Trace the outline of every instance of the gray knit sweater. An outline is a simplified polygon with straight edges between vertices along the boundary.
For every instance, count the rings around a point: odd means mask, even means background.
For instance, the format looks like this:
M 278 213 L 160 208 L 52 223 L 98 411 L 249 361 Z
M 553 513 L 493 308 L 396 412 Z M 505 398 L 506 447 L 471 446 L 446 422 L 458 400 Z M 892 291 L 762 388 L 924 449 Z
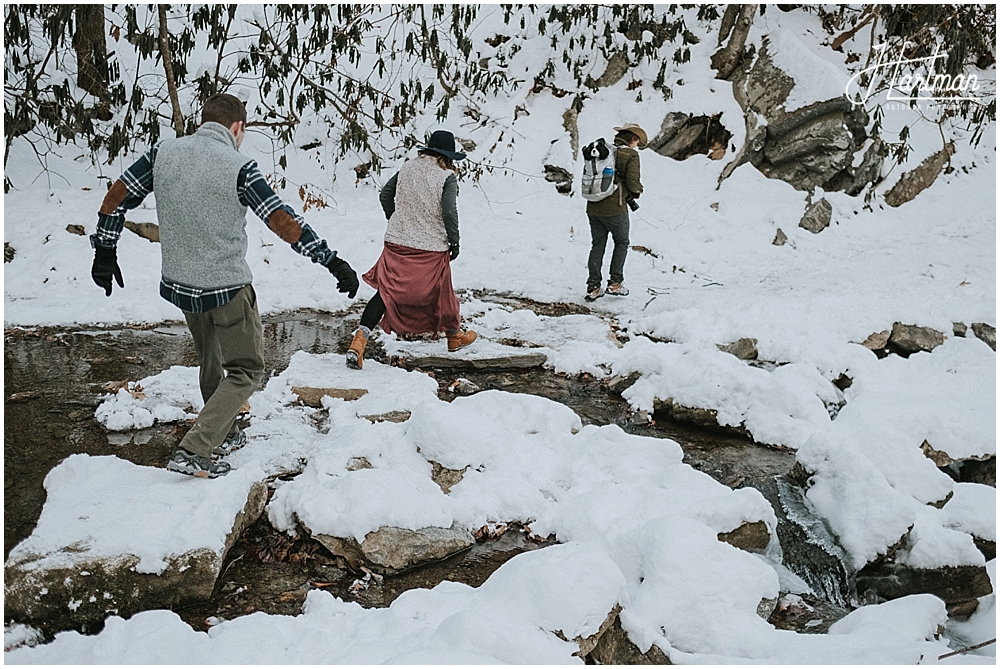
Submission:
M 245 229 L 247 207 L 238 200 L 237 183 L 240 170 L 251 160 L 237 152 L 233 135 L 221 124 L 210 122 L 204 124 L 192 135 L 162 142 L 159 146 L 153 170 L 162 255 L 162 276 L 169 281 L 204 289 L 238 286 L 251 283 L 253 277 L 245 258 L 248 243 Z

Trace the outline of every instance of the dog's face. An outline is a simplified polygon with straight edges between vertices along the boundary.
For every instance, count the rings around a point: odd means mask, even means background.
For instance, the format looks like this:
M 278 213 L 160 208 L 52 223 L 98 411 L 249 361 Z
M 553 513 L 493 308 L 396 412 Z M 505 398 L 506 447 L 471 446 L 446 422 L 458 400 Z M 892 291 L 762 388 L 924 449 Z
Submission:
M 592 143 L 585 146 L 582 153 L 585 159 L 597 159 L 602 160 L 608 157 L 609 153 L 609 149 L 604 139 L 602 138 Z

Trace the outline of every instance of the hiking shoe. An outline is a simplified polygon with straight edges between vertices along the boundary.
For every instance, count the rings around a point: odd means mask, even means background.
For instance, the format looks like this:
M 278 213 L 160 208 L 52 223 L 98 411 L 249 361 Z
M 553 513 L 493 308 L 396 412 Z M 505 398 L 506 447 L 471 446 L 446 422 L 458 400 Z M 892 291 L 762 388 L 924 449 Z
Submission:
M 178 447 L 174 449 L 167 466 L 167 470 L 202 478 L 216 478 L 228 474 L 232 467 L 225 461 L 213 461 L 212 459 L 196 455 Z
M 599 298 L 604 295 L 604 292 L 599 285 L 598 287 L 589 288 L 587 293 L 584 299 L 587 301 L 593 301 Z
M 234 451 L 243 447 L 248 443 L 248 439 L 244 430 L 240 429 L 234 434 L 227 436 L 223 443 L 213 448 L 212 454 L 213 458 L 227 456 Z
M 448 351 L 450 352 L 454 352 L 474 342 L 477 338 L 477 334 L 475 331 L 470 330 L 466 331 L 460 331 L 453 335 L 451 334 L 447 335 Z
M 364 353 L 367 341 L 367 337 L 362 329 L 359 328 L 355 333 L 349 348 L 346 354 L 346 362 L 348 367 L 352 369 L 362 369 Z
M 623 296 L 627 296 L 629 293 L 628 289 L 621 283 L 609 283 L 606 293 L 610 295 Z

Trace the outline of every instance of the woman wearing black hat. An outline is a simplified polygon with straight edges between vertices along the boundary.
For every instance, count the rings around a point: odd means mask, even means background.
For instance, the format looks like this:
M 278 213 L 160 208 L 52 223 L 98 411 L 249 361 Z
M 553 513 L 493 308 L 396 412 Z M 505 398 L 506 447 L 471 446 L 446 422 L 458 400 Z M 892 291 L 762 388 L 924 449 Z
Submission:
M 377 291 L 366 307 L 347 354 L 348 367 L 362 369 L 365 346 L 373 328 L 380 323 L 384 331 L 409 334 L 446 333 L 449 352 L 454 352 L 476 340 L 476 332 L 461 330 L 459 304 L 452 285 L 450 262 L 459 255 L 459 233 L 457 204 L 458 184 L 454 162 L 465 158 L 465 153 L 455 152 L 455 138 L 449 131 L 439 130 L 432 134 L 424 147 L 419 148 L 417 157 L 406 162 L 381 190 L 380 201 L 388 222 L 383 251 L 378 261 L 362 278 Z

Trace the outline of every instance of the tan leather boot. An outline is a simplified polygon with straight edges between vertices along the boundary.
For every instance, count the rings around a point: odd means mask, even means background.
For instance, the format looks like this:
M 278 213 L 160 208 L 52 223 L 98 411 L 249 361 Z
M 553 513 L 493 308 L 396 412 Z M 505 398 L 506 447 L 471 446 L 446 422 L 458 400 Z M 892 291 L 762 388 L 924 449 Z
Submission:
M 363 360 L 365 348 L 367 342 L 367 338 L 363 330 L 358 329 L 355 334 L 346 355 L 347 367 L 354 369 L 363 369 Z
M 477 332 L 470 330 L 466 331 L 460 331 L 455 334 L 447 334 L 448 352 L 454 352 L 474 342 L 477 338 Z

